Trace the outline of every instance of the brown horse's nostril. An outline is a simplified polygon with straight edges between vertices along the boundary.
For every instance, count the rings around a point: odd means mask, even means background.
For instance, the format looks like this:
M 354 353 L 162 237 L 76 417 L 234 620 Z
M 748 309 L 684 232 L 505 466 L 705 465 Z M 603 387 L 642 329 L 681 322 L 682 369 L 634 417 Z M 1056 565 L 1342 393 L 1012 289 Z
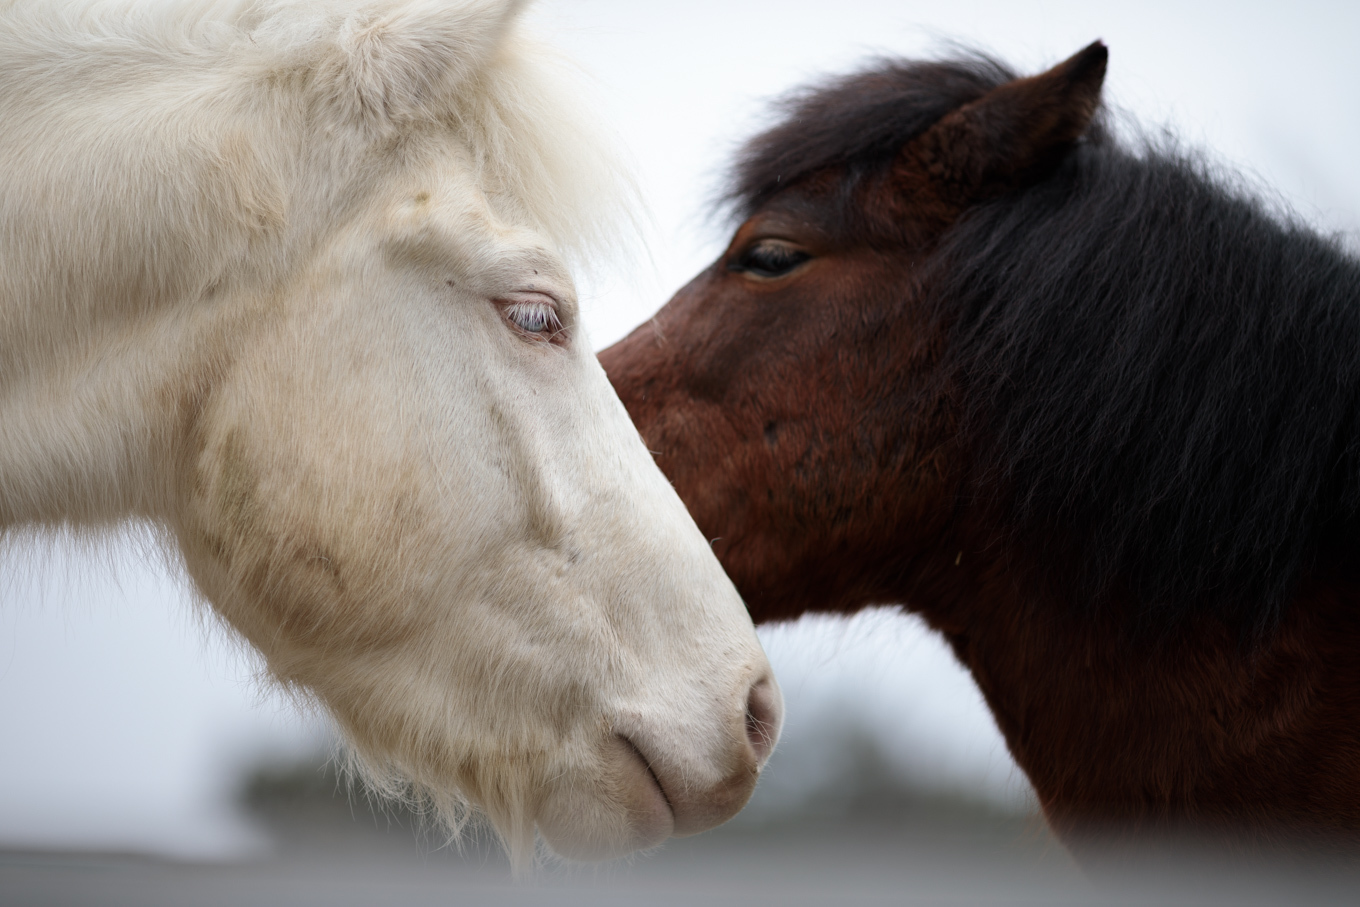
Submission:
M 759 765 L 763 765 L 772 751 L 779 735 L 782 718 L 782 698 L 776 685 L 770 678 L 764 678 L 753 685 L 748 696 L 745 720 L 747 737 Z

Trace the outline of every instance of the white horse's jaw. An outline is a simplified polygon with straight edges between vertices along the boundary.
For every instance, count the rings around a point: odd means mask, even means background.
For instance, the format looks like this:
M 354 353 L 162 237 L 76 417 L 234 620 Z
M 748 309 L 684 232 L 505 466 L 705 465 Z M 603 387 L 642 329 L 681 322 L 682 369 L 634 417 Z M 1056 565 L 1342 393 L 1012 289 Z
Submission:
M 0 525 L 105 525 L 131 516 L 156 521 L 174 535 L 188 571 L 215 610 L 261 652 L 274 676 L 326 705 L 375 781 L 430 796 L 455 822 L 469 803 L 489 815 L 521 864 L 533 857 L 535 827 L 563 855 L 609 857 L 717 824 L 745 803 L 779 728 L 779 694 L 740 598 L 633 427 L 582 335 L 561 249 L 599 230 L 586 202 L 609 189 L 609 177 L 533 48 L 514 32 L 514 2 L 486 0 L 336 0 L 155 4 L 129 19 L 125 6 L 66 0 L 15 0 L 0 11 L 0 276 Z

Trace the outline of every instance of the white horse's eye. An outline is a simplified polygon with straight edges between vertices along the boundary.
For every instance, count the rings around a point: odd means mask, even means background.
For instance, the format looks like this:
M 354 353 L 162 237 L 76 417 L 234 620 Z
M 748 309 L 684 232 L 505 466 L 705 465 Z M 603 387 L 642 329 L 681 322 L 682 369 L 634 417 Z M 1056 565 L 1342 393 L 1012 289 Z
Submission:
M 504 316 L 524 332 L 547 339 L 561 331 L 562 325 L 554 305 L 548 302 L 533 301 L 529 302 L 512 302 L 504 307 Z

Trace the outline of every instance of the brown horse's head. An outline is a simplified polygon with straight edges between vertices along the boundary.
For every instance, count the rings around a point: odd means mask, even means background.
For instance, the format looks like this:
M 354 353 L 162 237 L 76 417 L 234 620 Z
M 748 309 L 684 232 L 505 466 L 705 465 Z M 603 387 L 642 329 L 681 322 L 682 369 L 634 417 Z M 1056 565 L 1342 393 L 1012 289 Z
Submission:
M 1359 671 L 1360 413 L 1360 262 L 1337 243 L 1278 217 L 1172 142 L 1126 143 L 1096 123 L 1106 51 L 1097 43 L 1046 73 L 1022 80 L 987 59 L 885 65 L 795 99 L 784 122 L 748 145 L 731 195 L 745 219 L 723 256 L 640 329 L 600 357 L 625 405 L 759 621 L 876 603 L 904 603 L 942 632 L 973 676 L 1057 831 L 1084 851 L 1202 831 L 1245 852 L 1298 835 L 1351 848 L 1360 835 Z
M 1086 131 L 1099 104 L 1107 52 L 1098 42 L 1043 75 L 1019 80 L 989 60 L 971 66 L 912 64 L 876 70 L 793 100 L 787 122 L 753 141 L 739 165 L 733 197 L 745 219 L 724 254 L 632 335 L 600 354 L 606 370 L 653 453 L 718 553 L 758 621 L 903 599 L 905 583 L 931 582 L 922 560 L 954 559 L 959 530 L 956 505 L 970 459 L 959 439 L 952 381 L 940 366 L 947 355 L 943 316 L 924 301 L 942 235 L 975 205 L 1039 180 Z

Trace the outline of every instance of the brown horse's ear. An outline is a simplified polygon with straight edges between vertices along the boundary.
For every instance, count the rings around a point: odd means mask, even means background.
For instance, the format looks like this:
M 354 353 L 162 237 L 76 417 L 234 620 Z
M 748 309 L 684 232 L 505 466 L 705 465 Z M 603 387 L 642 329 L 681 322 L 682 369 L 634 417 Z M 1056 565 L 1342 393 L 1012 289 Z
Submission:
M 1014 80 L 955 110 L 906 145 L 894 164 L 893 179 L 900 205 L 919 214 L 934 213 L 949 223 L 968 205 L 1018 187 L 1036 178 L 1085 132 L 1099 106 L 1109 51 L 1099 40 L 1048 71 L 1032 77 Z

